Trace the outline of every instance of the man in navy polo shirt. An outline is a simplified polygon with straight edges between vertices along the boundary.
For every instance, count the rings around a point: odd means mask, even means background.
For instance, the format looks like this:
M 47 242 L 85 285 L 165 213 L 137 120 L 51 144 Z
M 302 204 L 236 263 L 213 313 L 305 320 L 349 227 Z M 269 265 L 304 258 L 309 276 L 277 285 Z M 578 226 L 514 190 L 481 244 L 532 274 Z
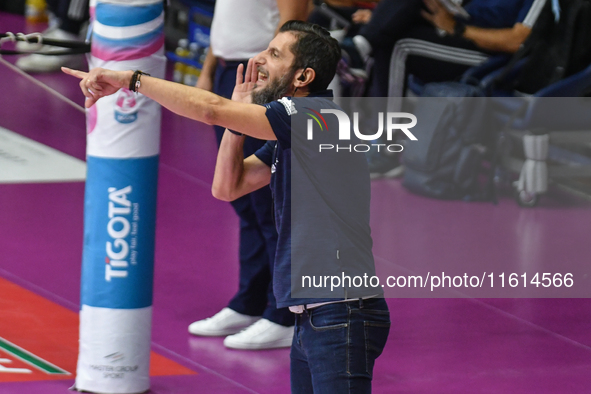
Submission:
M 337 145 L 338 117 L 325 115 L 326 131 L 317 131 L 310 142 L 305 128 L 307 114 L 340 109 L 332 100 L 332 92 L 325 90 L 333 76 L 340 56 L 337 44 L 324 30 L 309 24 L 291 22 L 282 27 L 281 32 L 294 32 L 289 35 L 279 35 L 266 50 L 249 62 L 244 83 L 239 72 L 233 99 L 264 105 L 266 118 L 273 134 L 261 149 L 243 161 L 240 141 L 244 138 L 235 132 L 227 132 L 221 142 L 212 189 L 217 198 L 231 200 L 253 188 L 270 182 L 274 200 L 276 225 L 279 233 L 274 272 L 274 291 L 278 307 L 288 306 L 297 315 L 291 354 L 292 393 L 371 392 L 372 366 L 385 345 L 390 325 L 388 310 L 380 288 L 346 286 L 330 294 L 326 286 L 314 291 L 302 287 L 302 275 L 321 277 L 339 275 L 344 272 L 351 277 L 366 273 L 370 276 L 375 274 L 369 223 L 370 184 L 366 158 L 363 154 L 349 151 L 320 151 L 319 146 Z M 282 77 L 273 82 L 271 76 L 276 66 Z M 292 64 L 284 71 L 276 65 Z M 291 44 L 295 34 L 297 41 Z
M 278 307 L 289 307 L 296 315 L 295 333 L 291 352 L 291 381 L 293 393 L 370 393 L 375 359 L 380 355 L 386 343 L 390 325 L 388 307 L 378 288 L 345 284 L 334 291 L 326 287 L 311 289 L 302 284 L 302 275 L 333 275 L 354 276 L 375 274 L 369 223 L 369 175 L 364 155 L 353 151 L 323 151 L 318 144 L 333 145 L 339 141 L 337 114 L 344 114 L 330 99 L 331 93 L 325 90 L 334 76 L 340 56 L 339 46 L 326 30 L 306 22 L 290 21 L 285 24 L 266 50 L 249 61 L 244 79 L 240 65 L 232 101 L 209 92 L 143 75 L 138 83 L 138 72 L 94 69 L 88 73 L 67 69 L 63 71 L 82 79 L 80 86 L 87 99 L 86 106 L 90 107 L 99 99 L 133 83 L 132 88 L 180 115 L 210 124 L 221 125 L 227 129 L 222 139 L 217 159 L 212 190 L 215 197 L 230 201 L 270 184 L 273 194 L 276 224 L 279 235 L 275 260 L 274 291 Z M 245 159 L 243 152 L 244 134 L 269 141 L 263 148 Z M 331 111 L 323 119 L 326 129 L 311 131 L 306 129 L 308 113 L 319 114 L 323 111 Z

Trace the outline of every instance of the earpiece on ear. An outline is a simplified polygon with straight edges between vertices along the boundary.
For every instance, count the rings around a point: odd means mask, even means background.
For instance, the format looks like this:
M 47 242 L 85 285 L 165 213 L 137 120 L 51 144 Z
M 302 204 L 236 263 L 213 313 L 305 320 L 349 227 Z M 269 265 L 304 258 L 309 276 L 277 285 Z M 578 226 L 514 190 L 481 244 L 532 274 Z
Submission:
M 304 74 L 308 67 L 309 66 L 305 66 L 301 74 L 298 78 L 298 80 L 304 82 L 306 78 Z

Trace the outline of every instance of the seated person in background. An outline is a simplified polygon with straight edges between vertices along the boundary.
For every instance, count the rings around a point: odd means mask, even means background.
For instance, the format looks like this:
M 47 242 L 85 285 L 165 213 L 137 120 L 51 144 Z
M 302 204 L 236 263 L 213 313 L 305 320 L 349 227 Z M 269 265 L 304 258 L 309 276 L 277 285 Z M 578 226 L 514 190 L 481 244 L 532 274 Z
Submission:
M 354 48 L 344 48 L 351 51 L 362 61 L 372 55 L 375 60 L 373 89 L 370 96 L 386 97 L 387 93 L 390 62 L 393 49 L 399 40 L 410 38 L 425 41 L 420 45 L 439 44 L 449 47 L 449 55 L 452 60 L 455 48 L 472 50 L 486 53 L 515 52 L 525 40 L 540 12 L 545 0 L 472 0 L 465 7 L 470 19 L 455 18 L 438 0 L 425 0 L 423 5 L 423 0 L 383 0 L 376 7 L 369 22 L 361 28 L 358 35 L 353 38 Z M 410 58 L 407 67 L 409 71 L 417 69 L 417 76 L 426 81 L 436 81 L 451 80 L 456 78 L 467 68 L 444 62 L 426 65 L 427 59 L 422 58 L 416 62 Z M 441 34 L 435 27 L 446 33 Z
M 491 53 L 514 53 L 527 38 L 546 0 L 471 0 L 464 8 L 470 16 L 467 20 L 456 17 L 437 0 L 382 0 L 375 9 L 370 20 L 348 44 L 344 41 L 343 46 L 357 63 L 354 67 L 366 61 L 370 55 L 374 58 L 373 74 L 368 96 L 377 97 L 388 97 L 391 72 L 395 70 L 401 77 L 397 84 L 393 84 L 390 95 L 394 97 L 403 97 L 405 76 L 411 73 L 424 82 L 444 81 L 457 79 L 470 66 L 454 63 L 454 59 L 460 54 L 472 56 L 476 61 L 482 61 Z M 409 56 L 401 49 L 400 56 L 391 62 L 394 47 L 407 49 L 414 47 L 427 51 L 440 51 L 449 61 L 437 60 L 425 57 Z M 375 173 L 388 173 L 398 165 L 390 156 L 387 160 L 370 160 L 370 170 L 375 177 Z
M 347 31 L 347 36 L 352 37 L 358 33 L 361 23 L 367 23 L 367 21 L 371 15 L 371 11 L 380 0 L 357 1 L 353 0 L 325 0 L 324 2 L 330 10 L 334 12 L 346 20 L 351 24 Z M 316 6 L 312 10 L 309 16 L 308 21 L 322 26 L 328 29 L 333 29 L 337 27 L 332 25 L 333 19 L 323 11 L 320 7 Z

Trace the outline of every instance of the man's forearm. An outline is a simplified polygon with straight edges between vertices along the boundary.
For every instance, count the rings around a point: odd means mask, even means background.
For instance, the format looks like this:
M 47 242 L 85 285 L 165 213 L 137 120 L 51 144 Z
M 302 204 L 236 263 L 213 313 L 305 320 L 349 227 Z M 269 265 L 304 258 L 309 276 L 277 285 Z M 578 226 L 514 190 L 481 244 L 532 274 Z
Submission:
M 80 87 L 86 98 L 85 106 L 89 108 L 102 98 L 116 93 L 120 88 L 130 88 L 153 100 L 175 113 L 191 119 L 212 125 L 217 125 L 238 131 L 259 139 L 269 140 L 276 139 L 273 130 L 266 116 L 266 110 L 264 106 L 229 100 L 207 91 L 198 88 L 187 86 L 142 74 L 138 74 L 135 86 L 129 87 L 134 71 L 117 71 L 99 68 L 95 68 L 88 72 L 62 67 L 63 72 L 80 79 Z M 252 76 L 245 82 L 237 80 L 237 89 L 239 85 L 242 96 L 249 93 Z M 253 76 L 255 71 L 250 60 L 248 70 Z
M 263 106 L 232 101 L 205 90 L 147 76 L 142 76 L 139 92 L 155 101 L 176 114 L 201 122 L 212 125 L 216 125 L 239 131 L 255 138 L 268 140 L 276 138 L 265 115 L 266 110 Z M 127 80 L 131 78 L 130 74 Z
M 517 51 L 529 34 L 531 29 L 519 23 L 512 28 L 496 29 L 490 29 L 471 26 L 467 26 L 465 31 L 463 37 L 474 42 L 479 47 L 485 50 L 496 52 L 502 52 L 513 53 Z
M 217 156 L 213 182 L 212 185 L 212 194 L 215 198 L 226 201 L 232 201 L 239 197 L 236 193 L 239 184 L 244 172 L 244 158 L 243 151 L 244 137 L 226 131 L 223 136 Z
M 218 152 L 212 188 L 212 195 L 220 200 L 231 201 L 269 184 L 271 176 L 271 169 L 254 154 L 244 159 L 243 150 L 244 137 L 236 135 L 226 130 L 223 136 Z
M 191 119 L 209 124 L 216 124 L 215 108 L 225 104 L 230 101 L 210 92 L 200 89 L 160 79 L 147 76 L 142 76 L 139 92 L 140 93 L 152 99 L 171 111 L 177 114 Z
M 513 53 L 517 51 L 531 32 L 531 28 L 521 23 L 516 23 L 512 28 L 483 28 L 470 25 L 466 25 L 461 37 L 471 41 L 480 48 L 492 52 L 502 52 Z M 439 0 L 423 0 L 429 11 L 421 10 L 421 15 L 436 27 L 443 30 L 448 34 L 453 35 L 457 30 L 459 22 L 455 20 L 452 14 L 441 4 Z

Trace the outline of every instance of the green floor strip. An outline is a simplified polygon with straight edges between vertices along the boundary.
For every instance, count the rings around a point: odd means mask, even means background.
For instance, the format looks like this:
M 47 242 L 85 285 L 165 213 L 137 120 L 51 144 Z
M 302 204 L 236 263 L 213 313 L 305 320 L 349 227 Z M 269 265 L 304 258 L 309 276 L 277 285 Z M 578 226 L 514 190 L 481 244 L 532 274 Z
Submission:
M 31 353 L 8 341 L 0 337 L 0 349 L 19 359 L 44 372 L 48 374 L 69 375 L 70 373 L 54 365 Z

